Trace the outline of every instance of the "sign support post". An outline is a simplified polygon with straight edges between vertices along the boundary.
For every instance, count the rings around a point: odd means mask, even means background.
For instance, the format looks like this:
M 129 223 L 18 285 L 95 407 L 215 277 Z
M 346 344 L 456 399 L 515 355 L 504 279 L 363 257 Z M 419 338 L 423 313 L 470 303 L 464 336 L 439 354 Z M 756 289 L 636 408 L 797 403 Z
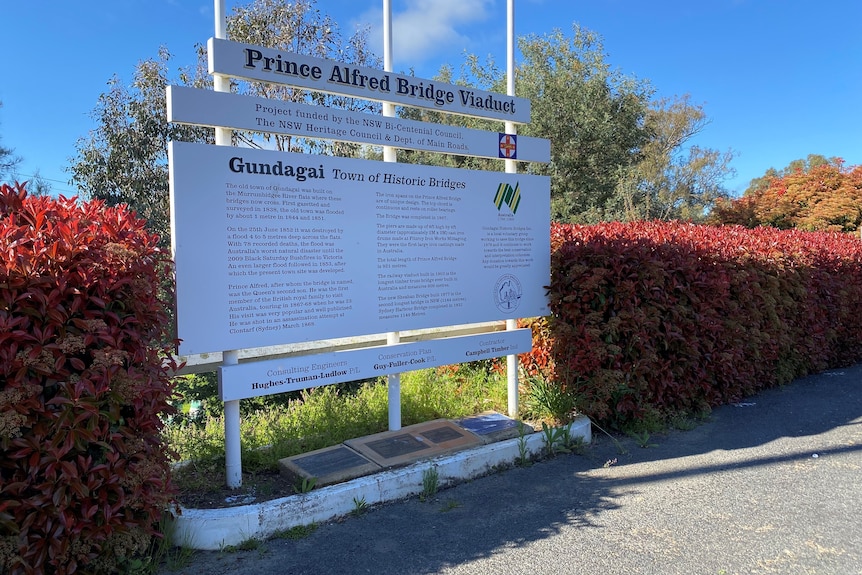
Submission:
M 226 470 L 226 482 L 229 489 L 239 489 L 242 485 L 241 441 L 239 400 L 224 401 L 225 448 Z M 222 367 L 238 365 L 238 350 L 223 351 Z
M 518 388 L 518 356 L 513 354 L 507 356 L 507 387 L 508 415 L 515 420 L 518 416 L 519 407 Z M 514 0 L 507 0 L 507 95 L 515 96 L 514 67 Z M 512 159 L 505 159 L 505 173 L 517 173 L 516 161 Z M 506 121 L 505 126 L 505 132 L 512 135 L 516 135 L 516 126 L 514 122 Z M 517 319 L 506 319 L 506 330 L 512 330 L 517 329 Z
M 225 430 L 226 483 L 228 488 L 239 489 L 242 485 L 241 441 L 239 400 L 225 401 L 224 408 Z M 216 38 L 227 39 L 226 24 L 225 0 L 214 0 L 214 30 Z M 231 142 L 231 129 L 216 127 L 215 132 L 215 145 L 229 146 Z M 214 92 L 230 92 L 229 79 L 221 75 L 214 75 Z M 238 365 L 238 350 L 228 350 L 223 352 L 222 366 Z
M 401 403 L 400 372 L 387 375 L 388 405 L 388 423 L 390 431 L 401 430 Z M 383 0 L 383 28 L 384 72 L 392 72 L 392 62 L 393 58 L 392 47 L 392 33 L 391 0 Z M 383 162 L 397 162 L 395 147 L 389 146 L 383 146 Z M 387 117 L 395 117 L 395 106 L 391 103 L 385 101 L 382 105 L 382 116 Z M 387 333 L 387 345 L 393 345 L 400 342 L 400 333 L 396 331 Z

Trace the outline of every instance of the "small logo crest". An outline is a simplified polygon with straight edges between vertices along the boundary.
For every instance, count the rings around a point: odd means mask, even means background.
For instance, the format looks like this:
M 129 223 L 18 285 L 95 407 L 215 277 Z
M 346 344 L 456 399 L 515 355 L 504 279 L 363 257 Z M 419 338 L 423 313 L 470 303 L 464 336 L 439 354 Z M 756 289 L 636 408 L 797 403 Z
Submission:
M 517 158 L 517 135 L 498 133 L 499 137 L 499 158 L 516 160 Z
M 494 203 L 499 211 L 502 207 L 503 203 L 507 205 L 513 214 L 517 212 L 521 199 L 519 183 L 516 183 L 514 187 L 510 184 L 506 182 L 499 184 L 494 197 Z
M 516 276 L 509 274 L 505 274 L 498 279 L 495 285 L 494 292 L 494 301 L 497 308 L 503 312 L 512 312 L 518 308 L 523 293 L 521 284 Z

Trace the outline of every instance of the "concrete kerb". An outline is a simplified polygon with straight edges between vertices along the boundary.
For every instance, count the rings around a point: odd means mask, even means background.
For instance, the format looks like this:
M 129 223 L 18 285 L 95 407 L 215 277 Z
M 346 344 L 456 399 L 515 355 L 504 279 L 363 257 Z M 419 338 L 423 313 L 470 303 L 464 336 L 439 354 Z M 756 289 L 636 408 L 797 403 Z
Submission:
M 368 505 L 391 502 L 420 494 L 423 490 L 423 474 L 432 466 L 438 473 L 439 486 L 443 487 L 487 474 L 496 467 L 510 465 L 520 459 L 523 449 L 530 457 L 539 454 L 545 447 L 544 433 L 533 433 L 522 437 L 505 440 L 417 462 L 405 467 L 393 469 L 301 494 L 260 503 L 220 509 L 182 509 L 181 514 L 173 518 L 174 544 L 198 550 L 219 550 L 227 546 L 238 545 L 250 539 L 267 539 L 280 531 L 311 524 L 329 521 L 348 514 L 356 508 L 356 502 L 363 501 Z M 571 423 L 569 434 L 572 439 L 590 443 L 592 439 L 590 420 L 580 416 Z

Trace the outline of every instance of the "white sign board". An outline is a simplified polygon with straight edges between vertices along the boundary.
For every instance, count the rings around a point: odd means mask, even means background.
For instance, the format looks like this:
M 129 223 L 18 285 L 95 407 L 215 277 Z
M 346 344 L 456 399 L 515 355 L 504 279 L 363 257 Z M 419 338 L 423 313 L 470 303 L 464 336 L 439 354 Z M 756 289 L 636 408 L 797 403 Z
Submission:
M 545 286 L 549 283 L 549 177 L 477 171 L 173 142 L 169 146 L 172 230 L 176 266 L 178 335 L 181 355 L 398 331 L 546 315 L 548 308 Z
M 239 78 L 300 87 L 322 92 L 348 95 L 368 100 L 387 102 L 451 113 L 528 124 L 530 117 L 530 101 L 526 99 L 404 75 L 289 52 L 213 38 L 208 40 L 209 73 Z
M 531 330 L 521 329 L 382 346 L 239 364 L 219 367 L 219 396 L 224 402 L 376 377 L 394 372 L 402 372 L 529 352 L 532 347 Z
M 284 134 L 314 138 L 323 138 L 367 144 L 489 158 L 539 162 L 550 162 L 550 141 L 546 139 L 492 132 L 362 113 L 350 111 L 185 87 L 167 86 L 168 121 L 206 126 L 216 126 L 244 130 Z

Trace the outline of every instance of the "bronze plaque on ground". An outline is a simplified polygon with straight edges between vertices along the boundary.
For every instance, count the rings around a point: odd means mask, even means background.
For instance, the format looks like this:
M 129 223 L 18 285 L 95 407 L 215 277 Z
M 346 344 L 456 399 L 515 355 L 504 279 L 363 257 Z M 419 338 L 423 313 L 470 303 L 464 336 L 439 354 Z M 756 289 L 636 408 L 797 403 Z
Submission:
M 479 436 L 485 443 L 491 443 L 517 437 L 522 433 L 521 428 L 522 423 L 497 412 L 489 411 L 455 421 L 455 423 Z M 523 425 L 523 434 L 530 434 L 534 431 L 531 426 Z
M 305 479 L 316 478 L 315 486 L 322 486 L 345 481 L 373 473 L 380 470 L 380 466 L 373 462 L 354 450 L 344 445 L 338 445 L 279 460 L 279 466 L 281 473 L 295 479 Z
M 481 444 L 480 439 L 469 431 L 459 427 L 447 420 L 436 420 L 406 427 L 400 430 L 384 432 L 367 437 L 348 440 L 344 443 L 359 452 L 382 467 L 391 467 L 409 464 L 424 458 L 430 458 L 444 453 Z
M 431 446 L 426 443 L 407 433 L 400 433 L 400 434 L 365 443 L 366 447 L 372 450 L 380 457 L 386 459 L 391 459 L 400 457 L 414 453 L 418 451 L 429 449 Z
M 462 431 L 446 426 L 441 426 L 430 429 L 421 433 L 421 435 L 436 444 L 441 444 L 445 442 L 461 438 L 464 435 Z

